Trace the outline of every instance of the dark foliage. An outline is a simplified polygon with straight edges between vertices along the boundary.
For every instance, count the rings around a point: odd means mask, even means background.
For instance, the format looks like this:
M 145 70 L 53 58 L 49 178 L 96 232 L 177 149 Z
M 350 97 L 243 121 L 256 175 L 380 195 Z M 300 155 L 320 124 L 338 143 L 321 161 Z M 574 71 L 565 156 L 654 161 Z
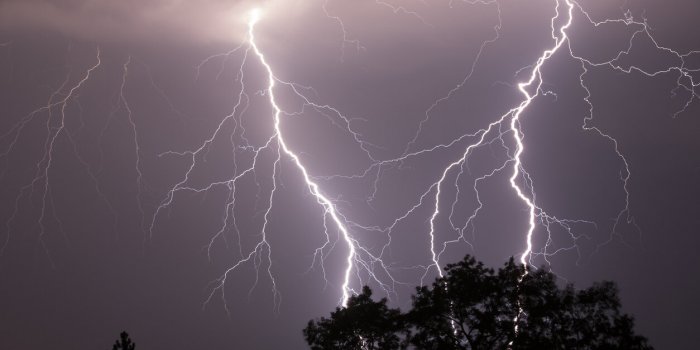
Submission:
M 120 339 L 116 341 L 114 345 L 113 346 L 112 350 L 134 350 L 135 348 L 135 343 L 133 343 L 128 334 L 126 331 L 122 331 L 120 335 Z
M 378 349 L 404 349 L 401 334 L 407 327 L 398 309 L 391 309 L 387 307 L 385 298 L 375 303 L 371 297 L 372 292 L 369 287 L 365 286 L 361 294 L 353 296 L 349 300 L 346 308 L 337 308 L 331 315 L 330 319 L 323 318 L 310 321 L 304 331 L 304 335 L 313 350 L 326 349 L 365 349 L 369 350 Z
M 406 348 L 446 350 L 455 349 L 602 349 L 618 349 L 633 350 L 652 349 L 645 338 L 634 333 L 632 318 L 619 310 L 621 306 L 616 285 L 611 282 L 597 283 L 587 289 L 576 291 L 570 284 L 560 289 L 553 274 L 543 270 L 532 270 L 516 263 L 512 259 L 496 272 L 469 256 L 461 261 L 446 267 L 444 277 L 436 279 L 432 286 L 418 287 L 413 298 L 413 308 L 404 315 L 395 309 L 387 308 L 385 299 L 375 302 L 371 300 L 371 291 L 365 286 L 362 294 L 352 297 L 346 308 L 337 308 L 330 319 L 322 318 L 317 321 L 310 321 L 304 332 L 311 349 L 395 349 Z

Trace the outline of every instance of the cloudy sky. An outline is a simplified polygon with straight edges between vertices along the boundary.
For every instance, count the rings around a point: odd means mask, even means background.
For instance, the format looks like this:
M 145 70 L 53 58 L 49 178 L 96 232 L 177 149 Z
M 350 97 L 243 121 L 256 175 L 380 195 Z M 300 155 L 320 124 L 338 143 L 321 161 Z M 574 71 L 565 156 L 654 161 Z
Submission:
M 367 283 L 397 306 L 407 308 L 414 287 L 437 277 L 437 268 L 471 253 L 494 267 L 525 252 L 528 263 L 545 267 L 579 288 L 607 278 L 619 283 L 625 311 L 635 315 L 637 327 L 658 348 L 686 348 L 697 342 L 699 275 L 700 158 L 699 75 L 698 4 L 691 0 L 655 1 L 581 0 L 573 4 L 564 44 L 538 65 L 542 53 L 558 44 L 570 16 L 566 0 L 400 1 L 173 1 L 6 0 L 0 3 L 0 332 L 0 343 L 15 349 L 58 348 L 107 349 L 121 330 L 128 330 L 140 348 L 268 349 L 305 347 L 301 331 L 309 319 L 327 315 L 349 293 Z M 528 240 L 529 205 L 518 196 L 515 185 L 534 206 L 536 226 Z M 252 46 L 249 28 L 253 8 L 260 9 Z M 274 102 L 269 90 L 268 67 L 275 78 Z M 534 83 L 518 91 L 538 66 Z

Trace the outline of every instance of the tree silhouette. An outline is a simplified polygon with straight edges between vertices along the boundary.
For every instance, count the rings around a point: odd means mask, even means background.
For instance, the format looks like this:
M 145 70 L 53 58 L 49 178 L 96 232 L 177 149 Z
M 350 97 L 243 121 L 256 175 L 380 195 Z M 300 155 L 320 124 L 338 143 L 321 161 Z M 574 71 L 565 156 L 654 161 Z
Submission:
M 621 305 L 616 285 L 612 282 L 597 283 L 589 288 L 577 291 L 570 284 L 560 288 L 554 275 L 542 269 L 534 270 L 514 262 L 512 258 L 496 272 L 467 255 L 462 261 L 446 266 L 444 277 L 436 279 L 432 286 L 418 287 L 413 298 L 412 309 L 404 314 L 395 309 L 388 309 L 385 298 L 376 303 L 371 300 L 371 291 L 365 286 L 361 295 L 353 297 L 346 308 L 337 308 L 330 319 L 323 318 L 317 323 L 312 320 L 304 331 L 307 341 L 313 349 L 341 348 L 346 349 L 375 349 L 377 345 L 368 346 L 366 340 L 391 339 L 390 346 L 379 348 L 396 349 L 411 346 L 417 349 L 467 349 L 471 350 L 482 349 L 610 349 L 641 350 L 652 349 L 645 338 L 634 333 L 634 319 L 620 311 Z M 359 309 L 362 305 L 392 312 L 364 312 Z M 346 321 L 345 315 L 353 315 L 352 322 Z
M 128 334 L 126 331 L 122 331 L 120 335 L 120 339 L 116 341 L 114 345 L 113 346 L 112 350 L 134 350 L 135 348 L 135 343 L 133 343 Z
M 303 333 L 312 350 L 335 349 L 364 349 L 368 350 L 379 349 L 391 350 L 405 348 L 400 333 L 407 328 L 398 309 L 391 309 L 386 306 L 386 297 L 375 303 L 371 297 L 372 293 L 370 287 L 364 286 L 361 294 L 353 296 L 348 300 L 347 308 L 337 308 L 331 315 L 330 319 L 322 318 L 316 321 L 310 320 Z
M 422 349 L 489 349 L 500 348 L 512 339 L 514 332 L 514 320 L 518 315 L 516 286 L 520 274 L 513 274 L 515 281 L 511 281 L 510 271 L 495 277 L 493 271 L 471 257 L 467 256 L 460 263 L 447 265 L 445 276 L 434 281 L 432 289 L 425 286 L 417 288 L 417 293 L 413 298 L 413 308 L 406 316 L 415 330 L 410 343 Z

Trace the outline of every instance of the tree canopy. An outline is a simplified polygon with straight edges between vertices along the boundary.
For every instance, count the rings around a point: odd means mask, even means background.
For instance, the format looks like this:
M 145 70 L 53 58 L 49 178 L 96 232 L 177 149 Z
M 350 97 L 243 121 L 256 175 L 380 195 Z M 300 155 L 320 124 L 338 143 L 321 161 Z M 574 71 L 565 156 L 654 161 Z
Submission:
M 437 278 L 431 286 L 418 287 L 412 299 L 412 309 L 405 313 L 387 306 L 387 300 L 372 301 L 370 288 L 365 286 L 360 294 L 351 297 L 346 307 L 336 309 L 330 317 L 310 321 L 304 331 L 305 339 L 312 349 L 474 349 L 619 349 L 632 350 L 651 349 L 645 337 L 635 334 L 633 318 L 621 312 L 621 305 L 616 285 L 612 282 L 600 282 L 586 289 L 576 291 L 572 285 L 559 286 L 555 275 L 542 269 L 535 270 L 516 263 L 512 258 L 501 268 L 495 271 L 467 255 L 462 261 L 446 266 L 444 277 Z
M 361 294 L 353 296 L 349 299 L 347 307 L 339 308 L 332 312 L 330 320 L 323 318 L 317 321 L 310 321 L 304 332 L 305 337 L 313 350 L 330 349 L 398 349 L 403 339 L 398 335 L 406 329 L 405 321 L 398 309 L 391 309 L 386 306 L 387 299 L 383 298 L 378 303 L 371 299 L 372 292 L 369 286 L 364 286 Z
M 135 348 L 135 342 L 134 344 L 126 331 L 124 331 L 120 333 L 120 339 L 116 341 L 114 345 L 113 346 L 113 350 L 134 350 Z

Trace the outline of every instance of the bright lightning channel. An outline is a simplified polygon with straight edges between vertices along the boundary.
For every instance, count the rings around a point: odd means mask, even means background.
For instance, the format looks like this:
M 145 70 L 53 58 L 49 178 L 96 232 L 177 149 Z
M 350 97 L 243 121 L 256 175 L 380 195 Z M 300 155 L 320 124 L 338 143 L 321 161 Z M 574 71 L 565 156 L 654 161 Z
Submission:
M 383 253 L 377 256 L 350 235 L 348 225 L 367 230 L 376 230 L 349 220 L 339 211 L 335 203 L 321 191 L 320 186 L 309 173 L 299 156 L 288 144 L 281 124 L 283 115 L 300 115 L 308 107 L 318 112 L 350 135 L 371 161 L 376 162 L 369 149 L 373 145 L 364 140 L 351 126 L 351 119 L 332 106 L 313 102 L 305 93 L 309 91 L 315 92 L 312 88 L 281 80 L 274 73 L 257 43 L 255 33 L 256 24 L 262 19 L 262 9 L 255 9 L 249 12 L 247 41 L 225 54 L 211 56 L 196 67 L 198 77 L 200 68 L 213 58 L 230 55 L 239 51 L 243 51 L 243 59 L 238 70 L 239 91 L 233 111 L 222 120 L 211 137 L 195 150 L 182 152 L 171 151 L 160 154 L 190 157 L 190 165 L 183 179 L 168 191 L 168 195 L 157 208 L 150 229 L 152 235 L 158 214 L 172 203 L 176 192 L 181 191 L 205 192 L 216 186 L 224 185 L 230 190 L 223 223 L 211 239 L 207 247 L 208 254 L 218 238 L 226 239 L 224 233 L 229 228 L 229 220 L 237 235 L 240 259 L 230 267 L 215 281 L 204 306 L 208 304 L 218 292 L 225 308 L 229 312 L 225 297 L 226 282 L 230 274 L 244 264 L 252 261 L 257 276 L 250 293 L 257 285 L 262 253 L 266 253 L 267 274 L 271 282 L 275 309 L 279 308 L 281 297 L 272 269 L 272 248 L 267 239 L 268 222 L 277 190 L 278 172 L 283 155 L 289 158 L 300 173 L 309 192 L 323 209 L 323 224 L 326 241 L 322 246 L 315 249 L 311 269 L 318 262 L 323 273 L 324 280 L 328 283 L 324 263 L 328 253 L 336 246 L 331 240 L 329 223 L 336 227 L 348 250 L 345 260 L 346 265 L 342 278 L 340 305 L 345 305 L 354 292 L 350 282 L 355 277 L 363 284 L 362 271 L 388 294 L 395 293 L 395 284 L 400 283 L 392 277 L 390 269 L 382 260 Z M 251 251 L 244 253 L 241 244 L 241 236 L 235 219 L 236 185 L 243 177 L 255 173 L 259 158 L 263 151 L 273 151 L 276 156 L 271 175 L 272 183 L 261 229 L 261 238 Z M 204 188 L 195 188 L 187 184 L 197 163 L 197 157 L 207 149 L 222 130 L 224 123 L 231 121 L 235 124 L 232 136 L 238 135 L 244 144 L 238 147 L 254 153 L 252 165 L 241 171 L 234 158 L 234 171 L 237 175 L 226 181 L 212 183 Z M 240 119 L 247 108 L 250 98 L 246 90 L 244 67 L 248 62 L 250 52 L 254 55 L 265 70 L 267 77 L 267 86 L 260 96 L 266 96 L 272 109 L 273 132 L 262 147 L 253 146 L 245 137 L 245 130 Z M 279 85 L 289 89 L 303 104 L 302 110 L 294 112 L 283 111 L 277 102 L 275 92 Z M 390 283 L 382 282 L 377 270 L 389 278 Z M 329 15 L 330 18 L 340 22 L 340 18 Z M 340 120 L 334 120 L 331 116 L 335 116 Z
M 250 43 L 261 64 L 265 67 L 268 77 L 268 84 L 267 91 L 270 103 L 274 111 L 274 126 L 275 132 L 278 142 L 282 149 L 293 161 L 296 166 L 301 172 L 305 182 L 310 192 L 325 209 L 325 213 L 329 215 L 341 233 L 348 247 L 349 252 L 346 259 L 347 265 L 344 274 L 344 281 L 342 287 L 342 291 L 343 295 L 341 304 L 345 306 L 351 294 L 351 290 L 349 284 L 356 252 L 353 240 L 350 236 L 347 229 L 340 219 L 334 204 L 325 196 L 320 191 L 318 184 L 311 180 L 307 170 L 301 162 L 298 156 L 290 149 L 285 141 L 283 132 L 280 127 L 280 116 L 282 112 L 275 99 L 274 90 L 276 79 L 271 68 L 257 44 L 255 40 L 254 30 L 256 25 L 261 18 L 261 9 L 254 9 L 251 13 L 248 34 Z
M 233 111 L 221 121 L 212 136 L 194 151 L 178 152 L 172 151 L 166 152 L 160 155 L 188 156 L 191 163 L 183 179 L 170 189 L 167 196 L 156 209 L 150 229 L 152 235 L 158 214 L 172 203 L 176 192 L 183 191 L 203 192 L 221 184 L 229 188 L 229 195 L 223 223 L 217 233 L 213 235 L 207 247 L 208 254 L 217 239 L 223 237 L 231 220 L 233 229 L 237 234 L 240 260 L 225 270 L 221 276 L 213 282 L 213 287 L 203 306 L 207 305 L 218 292 L 228 314 L 229 311 L 225 297 L 225 289 L 228 276 L 244 264 L 251 261 L 256 271 L 256 281 L 249 292 L 257 285 L 259 268 L 262 262 L 262 254 L 266 255 L 267 273 L 272 285 L 272 291 L 275 310 L 280 306 L 281 297 L 272 268 L 272 246 L 268 243 L 267 231 L 270 215 L 277 190 L 278 172 L 283 155 L 289 158 L 300 173 L 309 192 L 323 209 L 323 215 L 326 243 L 315 250 L 313 266 L 318 259 L 325 276 L 325 269 L 323 262 L 326 248 L 335 246 L 330 241 L 328 219 L 336 227 L 347 246 L 346 267 L 343 275 L 341 305 L 345 305 L 353 292 L 351 281 L 354 272 L 360 277 L 355 264 L 360 263 L 369 276 L 383 286 L 385 291 L 390 292 L 379 280 L 373 272 L 374 263 L 378 263 L 387 275 L 391 276 L 379 258 L 374 256 L 351 236 L 345 223 L 345 219 L 330 198 L 323 194 L 319 186 L 313 179 L 297 154 L 288 145 L 281 124 L 282 114 L 293 115 L 297 113 L 283 112 L 277 102 L 275 92 L 278 83 L 287 87 L 308 106 L 318 111 L 327 111 L 341 118 L 346 126 L 347 130 L 371 158 L 365 144 L 350 127 L 350 120 L 332 106 L 316 104 L 302 93 L 310 88 L 280 80 L 274 73 L 257 43 L 255 33 L 256 26 L 262 18 L 262 9 L 254 9 L 249 12 L 247 42 L 222 56 L 227 56 L 242 50 L 243 58 L 238 70 L 239 91 Z M 235 220 L 236 184 L 244 177 L 255 173 L 259 158 L 264 151 L 272 151 L 276 155 L 272 169 L 272 189 L 270 190 L 261 231 L 261 237 L 255 247 L 246 254 L 241 247 L 240 234 Z M 252 165 L 243 170 L 239 169 L 234 156 L 235 177 L 226 181 L 213 183 L 203 188 L 195 188 L 188 185 L 190 175 L 197 164 L 197 157 L 205 151 L 223 129 L 224 123 L 231 121 L 236 125 L 232 135 L 238 134 L 243 142 L 242 148 L 254 153 Z M 244 67 L 252 54 L 264 68 L 267 78 L 267 85 L 262 95 L 266 96 L 272 109 L 273 132 L 262 147 L 252 146 L 245 136 L 245 130 L 240 119 L 247 108 L 250 98 L 246 90 L 246 82 Z M 208 58 L 197 67 L 197 76 L 200 68 L 210 60 L 223 55 L 216 55 Z M 358 249 L 371 260 L 366 261 L 358 255 Z

